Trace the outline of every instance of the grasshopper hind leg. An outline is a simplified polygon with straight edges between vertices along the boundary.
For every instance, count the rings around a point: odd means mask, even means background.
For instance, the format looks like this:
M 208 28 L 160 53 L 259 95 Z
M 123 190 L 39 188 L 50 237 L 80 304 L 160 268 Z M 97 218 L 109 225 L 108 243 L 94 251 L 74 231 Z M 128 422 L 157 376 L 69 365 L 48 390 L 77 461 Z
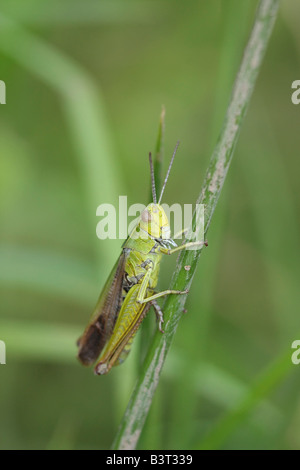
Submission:
M 164 330 L 162 328 L 162 324 L 164 323 L 163 314 L 162 310 L 158 304 L 154 299 L 153 301 L 149 302 L 149 306 L 147 310 L 152 306 L 153 306 L 156 316 L 158 323 L 158 328 L 161 333 L 164 333 Z M 116 362 L 115 365 L 119 365 L 123 363 L 126 359 L 131 350 L 132 345 L 134 338 L 135 335 L 133 335 L 128 342 L 121 353 Z
M 161 333 L 164 333 L 164 330 L 162 329 L 162 325 L 164 322 L 163 313 L 159 305 L 156 301 L 157 300 L 153 300 L 149 302 L 153 307 L 155 312 L 158 323 L 158 328 Z

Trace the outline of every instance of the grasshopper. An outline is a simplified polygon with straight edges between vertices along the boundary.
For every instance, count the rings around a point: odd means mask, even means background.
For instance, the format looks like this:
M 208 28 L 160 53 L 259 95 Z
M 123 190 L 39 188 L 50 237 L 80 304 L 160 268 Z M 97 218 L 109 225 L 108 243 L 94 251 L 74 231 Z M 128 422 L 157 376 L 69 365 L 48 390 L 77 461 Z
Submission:
M 138 223 L 123 245 L 121 254 L 110 275 L 100 295 L 91 319 L 84 332 L 77 342 L 79 348 L 78 358 L 82 364 L 87 366 L 91 365 L 98 359 L 94 370 L 96 374 L 101 375 L 108 373 L 111 367 L 122 363 L 126 358 L 130 350 L 133 339 L 142 321 L 153 305 L 158 321 L 158 327 L 162 334 L 163 314 L 157 302 L 158 298 L 171 294 L 184 295 L 189 291 L 167 290 L 157 293 L 155 290 L 158 280 L 161 259 L 163 255 L 170 255 L 191 246 L 203 245 L 203 242 L 192 242 L 177 246 L 171 237 L 169 221 L 164 210 L 160 204 L 179 143 L 177 141 L 163 185 L 160 196 L 157 203 L 152 157 L 150 152 L 149 157 L 151 176 L 153 201 L 142 212 Z

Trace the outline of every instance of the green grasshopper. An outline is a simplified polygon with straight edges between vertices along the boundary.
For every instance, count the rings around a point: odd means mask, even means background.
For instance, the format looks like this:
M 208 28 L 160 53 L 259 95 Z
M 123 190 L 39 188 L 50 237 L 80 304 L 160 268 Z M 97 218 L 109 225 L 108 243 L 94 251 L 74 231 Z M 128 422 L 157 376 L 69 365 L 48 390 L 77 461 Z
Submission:
M 157 203 L 152 157 L 149 153 L 153 202 L 148 205 L 141 214 L 139 222 L 122 246 L 122 252 L 109 277 L 100 295 L 90 322 L 77 343 L 79 347 L 78 358 L 82 364 L 87 366 L 91 365 L 99 358 L 94 370 L 96 374 L 100 375 L 108 373 L 112 366 L 120 364 L 125 360 L 130 350 L 133 339 L 142 321 L 145 317 L 151 306 L 153 306 L 158 320 L 158 327 L 162 334 L 163 314 L 157 302 L 158 298 L 171 294 L 187 294 L 188 291 L 167 290 L 156 293 L 155 289 L 157 284 L 162 255 L 170 255 L 191 246 L 203 245 L 203 242 L 190 242 L 178 247 L 171 237 L 169 221 L 164 210 L 160 204 L 175 156 L 179 143 L 177 142 L 163 185 L 160 196 Z

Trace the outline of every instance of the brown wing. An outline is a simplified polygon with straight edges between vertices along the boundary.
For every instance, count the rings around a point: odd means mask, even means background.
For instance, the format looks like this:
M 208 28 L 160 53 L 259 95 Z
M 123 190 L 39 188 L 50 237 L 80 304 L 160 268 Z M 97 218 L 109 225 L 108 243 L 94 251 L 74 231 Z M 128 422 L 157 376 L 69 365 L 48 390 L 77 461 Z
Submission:
M 127 255 L 124 250 L 119 258 L 110 275 L 100 295 L 91 319 L 83 334 L 79 339 L 77 343 L 79 347 L 78 358 L 84 365 L 91 365 L 98 357 L 108 339 L 111 335 L 122 304 L 122 291 L 125 265 Z

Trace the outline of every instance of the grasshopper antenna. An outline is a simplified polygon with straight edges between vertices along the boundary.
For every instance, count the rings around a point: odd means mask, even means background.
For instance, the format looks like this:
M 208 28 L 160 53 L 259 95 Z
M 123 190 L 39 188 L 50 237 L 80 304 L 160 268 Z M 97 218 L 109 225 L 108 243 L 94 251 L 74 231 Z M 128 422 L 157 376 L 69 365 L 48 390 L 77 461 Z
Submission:
M 152 195 L 154 204 L 157 204 L 156 188 L 155 185 L 154 170 L 152 158 L 151 152 L 149 152 L 149 156 L 150 168 L 151 175 L 152 191 Z
M 160 204 L 162 198 L 166 185 L 170 172 L 175 156 L 180 142 L 178 140 L 177 142 L 171 159 L 167 173 L 165 178 L 161 192 L 159 199 L 158 204 Z

